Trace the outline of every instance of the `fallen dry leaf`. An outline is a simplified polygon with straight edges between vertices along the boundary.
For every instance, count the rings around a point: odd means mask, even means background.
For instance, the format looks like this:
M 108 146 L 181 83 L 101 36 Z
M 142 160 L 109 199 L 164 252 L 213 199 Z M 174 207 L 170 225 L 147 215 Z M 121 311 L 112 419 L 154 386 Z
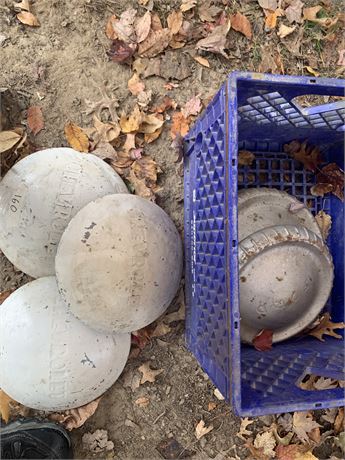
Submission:
M 10 404 L 15 402 L 12 398 L 5 393 L 1 388 L 0 390 L 0 413 L 1 417 L 5 422 L 6 424 L 9 420 L 10 416 Z
M 132 113 L 128 116 L 127 115 L 123 113 L 120 118 L 120 126 L 123 133 L 130 133 L 137 132 L 139 129 L 142 121 L 143 115 L 140 110 L 138 106 L 136 105 Z
M 167 28 L 155 31 L 151 30 L 147 38 L 143 42 L 139 44 L 138 54 L 143 57 L 154 57 L 161 53 L 166 48 L 167 48 L 171 39 L 171 31 Z
M 339 58 L 337 62 L 337 65 L 341 66 L 345 66 L 345 49 L 340 49 L 342 50 L 338 50 L 339 56 Z
M 142 114 L 142 117 L 139 129 L 138 131 L 141 133 L 148 134 L 153 134 L 163 126 L 164 122 L 163 116 L 158 114 L 159 115 L 153 114 Z
M 154 370 L 150 368 L 150 362 L 147 362 L 143 364 L 137 369 L 142 373 L 142 377 L 140 383 L 141 384 L 143 384 L 147 382 L 154 383 L 157 376 L 161 374 L 163 371 L 163 369 Z
M 155 141 L 161 134 L 163 130 L 163 127 L 160 128 L 155 131 L 156 132 L 150 133 L 145 133 L 144 137 L 144 141 L 147 143 L 151 143 Z
M 321 231 L 322 236 L 324 240 L 327 240 L 329 233 L 331 228 L 332 222 L 331 216 L 326 213 L 322 210 L 320 211 L 319 211 L 315 217 Z
M 197 2 L 197 0 L 182 0 L 182 2 L 180 8 L 181 11 L 184 12 L 188 11 L 196 6 Z
M 243 166 L 248 166 L 252 165 L 253 161 L 255 160 L 255 156 L 252 152 L 245 150 L 240 150 L 238 153 L 238 165 Z
M 330 378 L 320 377 L 318 378 L 317 378 L 313 385 L 316 390 L 321 390 L 337 388 L 338 386 L 338 384 L 336 380 Z
M 312 414 L 308 412 L 295 412 L 293 415 L 293 431 L 301 441 L 307 443 L 309 440 L 308 432 L 309 434 L 313 429 L 322 426 L 313 420 Z
M 114 14 L 111 16 L 110 16 L 107 22 L 105 30 L 106 35 L 109 39 L 114 40 L 118 38 L 113 26 L 118 20 L 117 16 Z
M 208 403 L 208 409 L 206 409 L 210 412 L 214 410 L 217 407 L 217 403 L 212 401 Z
M 181 111 L 184 116 L 186 119 L 190 116 L 195 116 L 199 114 L 201 112 L 202 108 L 202 103 L 199 95 L 196 95 L 189 100 L 182 109 Z
M 137 48 L 137 44 L 128 44 L 121 40 L 116 39 L 112 41 L 112 44 L 110 49 L 107 53 L 111 60 L 118 63 L 123 63 L 127 61 L 132 57 L 135 52 Z
M 174 49 L 179 49 L 185 46 L 186 42 L 185 41 L 181 41 L 177 40 L 175 36 L 173 36 L 170 41 L 169 44 L 170 47 Z
M 250 439 L 246 441 L 247 442 L 243 445 L 251 452 L 252 456 L 253 457 L 249 457 L 250 460 L 271 460 L 272 458 L 273 457 L 269 457 L 263 452 L 263 448 L 255 448 L 253 444 L 252 443 L 251 439 Z
M 247 427 L 248 426 L 254 422 L 254 420 L 250 420 L 246 417 L 242 419 L 241 418 L 241 423 L 239 432 L 236 435 L 240 438 L 244 440 L 245 440 L 245 436 L 250 436 L 254 433 L 253 432 L 246 429 Z
M 164 321 L 169 324 L 176 321 L 181 321 L 185 319 L 185 305 L 182 297 L 180 306 L 178 310 L 169 314 L 168 314 L 164 317 Z
M 338 408 L 331 408 L 329 409 L 325 409 L 325 414 L 322 415 L 321 418 L 331 424 L 333 424 L 338 413 Z
M 103 160 L 108 159 L 110 159 L 116 161 L 117 157 L 117 153 L 112 145 L 107 142 L 101 142 L 96 146 L 98 147 L 89 153 L 92 154 L 98 157 Z
M 280 38 L 284 38 L 289 35 L 295 31 L 297 26 L 294 26 L 290 27 L 283 24 L 280 24 L 279 30 L 277 33 L 277 34 Z
M 303 19 L 306 20 L 316 23 L 320 26 L 322 27 L 329 28 L 335 25 L 338 21 L 340 17 L 339 15 L 334 18 L 322 17 L 318 18 L 317 15 L 323 7 L 319 5 L 314 7 L 306 8 L 303 11 Z
M 302 22 L 302 10 L 304 6 L 304 3 L 300 0 L 292 0 L 292 2 L 290 2 L 290 6 L 285 10 L 285 15 L 288 21 L 291 23 L 295 22 L 300 23 Z
M 319 196 L 323 197 L 325 194 L 330 193 L 333 189 L 333 185 L 325 183 L 320 183 L 322 184 L 316 184 L 311 187 L 310 191 L 312 196 Z
M 142 17 L 137 19 L 134 26 L 135 27 L 136 39 L 136 43 L 140 43 L 145 40 L 148 36 L 151 28 L 151 14 L 148 10 Z
M 308 332 L 308 334 L 313 336 L 320 340 L 320 341 L 324 341 L 323 335 L 328 335 L 342 340 L 342 336 L 334 331 L 334 329 L 344 329 L 345 327 L 345 323 L 341 322 L 337 323 L 333 323 L 331 320 L 330 315 L 329 313 L 325 313 L 320 322 L 315 328 Z
M 340 409 L 339 407 L 338 413 L 335 419 L 334 424 L 334 430 L 335 434 L 339 434 L 340 432 L 344 431 L 344 409 L 342 406 Z M 341 387 L 344 388 L 344 387 L 345 386 Z
M 168 27 L 173 35 L 174 35 L 178 33 L 182 25 L 183 21 L 183 15 L 181 10 L 179 11 L 173 11 L 168 15 L 167 19 L 167 23 Z
M 210 34 L 206 38 L 199 40 L 196 44 L 196 49 L 199 49 L 211 52 L 220 54 L 227 58 L 229 58 L 225 51 L 227 35 L 230 29 L 230 21 L 231 20 L 227 19 L 226 23 L 222 25 L 216 26 Z
M 267 351 L 271 349 L 272 347 L 272 343 L 273 331 L 263 329 L 265 330 L 260 331 L 256 337 L 252 340 L 252 343 L 256 350 L 261 351 Z
M 151 91 L 153 90 L 149 90 L 147 91 L 141 91 L 137 96 L 137 102 L 140 107 L 145 108 L 148 106 L 151 101 L 153 92 Z
M 236 14 L 230 16 L 231 26 L 232 28 L 246 36 L 249 39 L 253 38 L 252 37 L 252 32 L 251 25 L 249 21 L 244 15 L 240 13 L 236 13 Z
M 278 445 L 276 451 L 275 450 L 277 460 L 318 460 L 310 451 L 306 451 L 304 447 L 300 445 L 292 444 L 286 446 L 282 445 Z
M 325 184 L 332 186 L 332 190 L 329 190 L 342 201 L 344 201 L 344 171 L 335 163 L 330 163 L 322 168 L 317 175 L 317 185 Z
M 299 141 L 295 140 L 287 144 L 284 145 L 284 152 L 288 153 L 292 157 L 296 160 L 299 161 L 304 165 L 305 169 L 315 172 L 319 164 L 321 164 L 322 160 L 319 148 L 315 146 L 308 145 L 306 140 L 301 144 Z
M 160 337 L 165 335 L 169 333 L 171 330 L 170 326 L 169 326 L 162 321 L 160 321 L 155 328 L 151 335 L 151 337 Z
M 9 297 L 14 290 L 15 289 L 8 289 L 10 290 L 2 291 L 0 293 L 0 305 Z
M 16 15 L 18 20 L 23 24 L 34 27 L 36 27 L 40 26 L 40 24 L 37 18 L 31 12 L 27 11 L 22 11 Z
M 136 38 L 134 26 L 134 22 L 136 17 L 137 12 L 134 8 L 130 8 L 121 14 L 119 19 L 114 19 L 112 23 L 113 30 L 115 38 L 116 38 L 127 43 L 136 43 Z
M 16 11 L 17 9 L 20 10 L 30 11 L 30 4 L 29 0 L 22 0 L 21 2 L 15 3 L 14 2 L 13 6 Z
M 114 443 L 108 439 L 108 433 L 106 430 L 98 429 L 92 433 L 86 432 L 82 437 L 82 445 L 84 450 L 91 453 L 91 455 L 94 459 L 96 453 L 100 453 L 106 451 L 112 451 L 114 448 Z M 95 457 L 99 459 L 99 456 Z
M 222 12 L 222 9 L 216 6 L 211 4 L 211 0 L 205 0 L 199 5 L 198 10 L 198 14 L 201 21 L 206 22 L 213 22 L 217 19 L 215 17 L 220 13 Z
M 21 140 L 22 136 L 22 135 L 14 131 L 1 131 L 0 134 L 0 153 L 5 152 L 9 150 L 13 147 Z
M 188 133 L 190 124 L 190 120 L 189 120 L 184 116 L 182 112 L 175 112 L 172 117 L 171 136 L 172 139 L 175 139 L 178 134 L 182 136 L 183 137 Z
M 163 29 L 163 27 L 160 18 L 157 13 L 152 13 L 151 22 L 151 27 L 153 31 L 158 31 Z
M 165 79 L 168 80 L 168 79 L 183 80 L 192 74 L 192 65 L 193 59 L 186 53 L 177 53 L 173 51 L 166 51 L 160 60 L 160 68 L 159 75 Z
M 107 142 L 111 142 L 118 138 L 121 132 L 120 125 L 116 122 L 108 122 L 104 123 L 100 121 L 98 117 L 94 113 L 93 117 L 93 121 L 95 130 L 93 134 L 94 145 L 96 146 L 100 143 Z
M 320 76 L 320 73 L 318 72 L 310 66 L 306 66 L 305 68 L 308 72 L 310 74 L 316 77 Z
M 50 414 L 48 418 L 63 425 L 66 429 L 70 431 L 80 427 L 94 414 L 97 409 L 102 396 L 89 403 L 78 408 L 71 409 L 61 412 Z
M 163 113 L 167 110 L 171 109 L 171 108 L 175 109 L 177 105 L 175 101 L 171 98 L 168 96 L 164 96 L 162 101 L 157 105 L 153 107 L 150 111 L 156 113 Z
M 44 123 L 42 111 L 40 107 L 38 106 L 30 106 L 28 110 L 27 119 L 28 126 L 34 135 L 37 135 L 44 127 Z
M 201 65 L 205 67 L 210 68 L 210 64 L 208 60 L 205 58 L 201 56 L 194 56 L 194 60 L 200 64 Z
M 135 400 L 135 404 L 139 406 L 140 407 L 147 407 L 149 405 L 150 401 L 150 399 L 146 397 L 140 397 Z
M 145 89 L 145 85 L 144 82 L 141 81 L 139 75 L 136 73 L 134 73 L 132 77 L 129 79 L 128 84 L 128 88 L 131 93 L 136 96 L 137 95 Z
M 267 432 L 257 434 L 254 440 L 254 447 L 258 449 L 262 449 L 263 454 L 268 456 L 268 457 L 272 458 L 276 455 L 275 454 L 274 450 L 276 446 L 276 441 L 274 436 L 272 432 L 270 431 L 265 431 Z
M 277 22 L 278 17 L 282 16 L 282 10 L 279 8 L 278 8 L 274 11 L 269 11 L 266 13 L 265 26 L 265 30 L 268 31 L 276 28 Z
M 259 5 L 264 9 L 267 10 L 275 11 L 277 9 L 278 5 L 278 0 L 258 0 Z
M 200 420 L 195 429 L 195 435 L 197 440 L 199 440 L 200 439 L 211 431 L 212 431 L 214 427 L 211 425 L 207 427 L 205 424 L 206 423 L 202 420 Z
M 83 129 L 78 126 L 72 122 L 68 122 L 64 128 L 65 135 L 68 142 L 71 147 L 80 152 L 88 152 L 89 146 L 89 140 Z

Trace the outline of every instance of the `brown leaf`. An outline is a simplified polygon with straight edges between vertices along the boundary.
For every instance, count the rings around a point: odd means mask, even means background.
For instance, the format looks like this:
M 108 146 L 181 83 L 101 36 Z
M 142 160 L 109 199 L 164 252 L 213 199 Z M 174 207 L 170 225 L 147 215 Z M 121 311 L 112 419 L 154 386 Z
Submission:
M 331 216 L 326 213 L 322 210 L 320 211 L 319 211 L 315 217 L 316 220 L 320 228 L 322 236 L 324 240 L 327 240 L 329 233 L 331 228 L 332 222 Z
M 337 62 L 337 65 L 341 66 L 345 66 L 345 49 L 340 49 L 342 50 L 338 50 L 339 56 L 339 58 Z
M 114 40 L 118 38 L 117 34 L 115 31 L 113 26 L 118 20 L 117 16 L 114 14 L 111 16 L 110 16 L 107 22 L 105 31 L 106 35 L 109 39 Z
M 280 11 L 280 9 L 278 9 L 274 11 L 267 11 L 267 14 L 265 20 L 265 30 L 268 31 L 275 28 L 277 24 L 277 20 L 278 16 L 281 16 Z
M 137 132 L 139 129 L 142 121 L 143 115 L 140 111 L 139 107 L 137 106 L 136 105 L 132 113 L 128 116 L 124 114 L 121 115 L 120 120 L 120 126 L 123 133 L 128 133 Z
M 42 111 L 40 107 L 38 106 L 30 106 L 28 110 L 27 119 L 28 126 L 34 135 L 37 135 L 44 127 L 44 123 Z
M 205 38 L 200 40 L 196 44 L 196 49 L 199 49 L 220 54 L 227 58 L 229 58 L 225 51 L 227 35 L 230 29 L 230 20 L 228 19 L 224 25 L 220 25 L 215 27 L 211 33 Z
M 263 448 L 261 448 L 259 449 L 254 447 L 251 441 L 252 440 L 247 440 L 246 444 L 245 442 L 245 447 L 250 451 L 253 457 L 250 457 L 250 460 L 253 458 L 253 459 L 258 460 L 271 460 L 272 457 L 269 457 L 263 453 Z
M 151 28 L 151 14 L 148 10 L 141 18 L 137 19 L 135 23 L 136 41 L 138 43 L 140 43 L 145 40 L 148 36 Z
M 143 157 L 133 162 L 129 171 L 127 178 L 133 187 L 136 194 L 151 201 L 155 201 L 155 193 L 158 189 L 157 185 L 157 175 L 161 171 L 158 165 L 151 157 L 147 156 L 143 156 Z
M 163 27 L 160 19 L 157 13 L 153 13 L 151 19 L 151 27 L 153 31 L 158 31 L 163 29 Z
M 144 82 L 141 81 L 139 75 L 136 73 L 134 73 L 132 77 L 129 79 L 128 84 L 128 88 L 130 92 L 134 95 L 138 95 L 140 92 L 144 91 L 145 87 L 145 86 Z
M 267 432 L 257 434 L 254 441 L 254 447 L 260 450 L 262 449 L 263 454 L 269 457 L 269 458 L 273 458 L 275 455 L 274 449 L 276 445 L 276 441 L 274 435 L 271 431 L 265 431 Z
M 198 441 L 200 439 L 211 431 L 212 431 L 214 427 L 212 425 L 206 426 L 204 421 L 202 420 L 200 420 L 195 429 L 195 436 Z
M 164 317 L 164 321 L 169 324 L 176 321 L 183 321 L 185 318 L 185 305 L 182 297 L 181 302 L 181 304 L 178 310 L 169 314 L 168 314 Z
M 299 445 L 292 444 L 290 445 L 278 445 L 276 451 L 276 459 L 279 460 L 319 460 L 313 456 L 311 452 L 306 450 L 303 446 Z
M 21 10 L 30 11 L 30 4 L 29 0 L 22 0 L 21 2 L 15 3 L 13 5 L 14 9 L 17 10 Z
M 319 377 L 315 380 L 315 381 L 313 385 L 316 390 L 321 390 L 337 388 L 339 386 L 338 385 L 337 381 L 331 378 Z
M 0 153 L 8 151 L 18 143 L 22 137 L 22 135 L 14 131 L 0 131 Z
M 259 332 L 257 336 L 252 340 L 252 343 L 256 350 L 261 351 L 267 351 L 271 349 L 272 347 L 272 343 L 273 331 L 263 329 L 263 330 Z
M 210 412 L 214 410 L 217 407 L 217 403 L 212 401 L 208 403 L 208 409 L 206 409 Z
M 61 424 L 69 431 L 80 427 L 94 414 L 97 409 L 102 396 L 87 404 L 77 408 L 71 409 L 61 412 L 50 414 L 48 418 Z
M 318 72 L 310 66 L 305 66 L 305 68 L 308 72 L 310 74 L 317 77 L 320 76 L 320 73 Z
M 110 50 L 107 53 L 111 60 L 115 62 L 121 63 L 125 62 L 130 58 L 132 57 L 135 52 L 137 48 L 137 44 L 128 44 L 121 40 L 115 39 L 117 40 L 113 40 Z
M 322 27 L 329 28 L 333 26 L 337 23 L 340 18 L 339 15 L 334 18 L 330 18 L 326 17 L 318 18 L 317 15 L 323 7 L 319 5 L 314 7 L 306 8 L 303 11 L 303 19 L 306 20 L 316 23 Z
M 175 101 L 171 98 L 168 96 L 164 96 L 163 100 L 156 106 L 151 109 L 150 111 L 156 113 L 163 113 L 167 110 L 171 109 L 171 108 L 175 109 L 177 105 Z
M 170 47 L 174 49 L 179 49 L 185 46 L 185 42 L 183 41 L 178 41 L 175 36 L 173 36 L 170 41 L 169 44 Z
M 201 112 L 202 108 L 202 103 L 199 95 L 196 95 L 189 100 L 182 109 L 181 111 L 184 116 L 186 119 L 190 116 L 195 116 L 199 114 Z
M 292 2 L 290 2 L 290 6 L 285 10 L 285 15 L 288 21 L 291 23 L 295 22 L 299 23 L 303 22 L 302 17 L 302 10 L 304 6 L 304 3 L 300 0 L 292 0 Z
M 163 126 L 164 122 L 162 115 L 148 114 L 143 114 L 139 130 L 140 133 L 148 134 L 152 134 L 158 130 Z
M 342 406 L 339 410 L 334 422 L 334 430 L 335 434 L 337 434 L 343 431 L 344 431 L 344 409 Z
M 145 108 L 148 106 L 151 101 L 152 97 L 152 90 L 147 90 L 149 91 L 141 91 L 137 96 L 137 102 L 140 107 Z
M 171 136 L 172 139 L 176 139 L 175 138 L 178 134 L 182 136 L 183 137 L 187 134 L 189 130 L 190 120 L 185 117 L 182 112 L 175 112 L 172 117 Z
M 194 8 L 196 5 L 197 4 L 197 0 L 182 0 L 181 7 L 180 5 L 180 10 L 183 12 L 189 11 L 189 10 Z
M 132 66 L 132 70 L 140 75 L 145 71 L 147 67 L 149 62 L 148 59 L 143 59 L 139 57 L 133 62 Z
M 139 44 L 138 54 L 143 57 L 152 57 L 156 56 L 162 52 L 168 46 L 171 39 L 171 32 L 168 28 L 156 31 L 151 30 L 147 38 L 143 42 Z
M 277 72 L 278 67 L 277 66 L 276 59 L 273 53 L 272 47 L 268 44 L 266 45 L 262 45 L 261 47 L 261 51 L 262 59 L 259 65 L 259 71 L 262 72 L 270 72 L 274 73 Z
M 155 328 L 151 335 L 151 337 L 160 337 L 165 335 L 171 332 L 171 328 L 166 324 L 162 321 L 160 321 Z
M 135 141 L 135 139 L 136 135 L 132 133 L 126 135 L 126 139 L 124 144 L 123 146 L 123 150 L 127 153 L 129 153 L 131 150 L 136 148 Z
M 177 53 L 173 51 L 166 51 L 161 58 L 159 75 L 166 79 L 172 78 L 178 80 L 182 80 L 190 76 L 192 72 L 192 65 L 193 59 L 186 53 Z
M 10 290 L 2 291 L 0 293 L 0 305 L 10 296 L 13 291 L 14 293 L 14 289 L 8 289 Z
M 194 60 L 196 61 L 201 65 L 205 67 L 210 68 L 210 64 L 208 60 L 205 58 L 201 56 L 194 56 Z
M 307 443 L 309 440 L 308 432 L 309 434 L 313 429 L 322 426 L 313 420 L 312 414 L 308 412 L 295 412 L 293 416 L 293 430 L 299 439 L 303 442 Z
M 72 122 L 68 122 L 64 128 L 65 136 L 70 146 L 76 150 L 80 152 L 88 152 L 89 146 L 89 140 L 83 129 L 78 126 Z
M 36 27 L 40 26 L 40 24 L 38 20 L 31 12 L 25 11 L 21 11 L 21 12 L 17 14 L 17 19 L 22 23 L 29 26 Z
M 163 129 L 163 128 L 164 127 L 160 128 L 154 132 L 152 133 L 145 133 L 144 137 L 144 141 L 147 143 L 151 143 L 155 141 L 161 134 Z
M 111 142 L 118 138 L 121 132 L 120 125 L 116 122 L 109 122 L 105 123 L 101 122 L 97 116 L 93 114 L 93 121 L 96 132 L 93 137 L 95 145 L 99 143 L 106 142 Z
M 247 37 L 248 39 L 252 39 L 252 32 L 251 25 L 249 21 L 244 15 L 240 13 L 236 13 L 236 14 L 230 16 L 231 23 L 231 27 L 235 30 L 241 33 Z
M 0 390 L 0 414 L 5 423 L 8 423 L 10 416 L 10 403 L 14 403 L 16 402 L 1 389 Z
M 295 140 L 287 144 L 284 145 L 284 152 L 288 153 L 291 156 L 296 160 L 301 162 L 304 166 L 304 168 L 313 172 L 317 169 L 318 165 L 322 163 L 322 160 L 319 148 L 311 145 L 308 145 L 306 140 L 301 144 L 299 141 Z
M 240 150 L 238 153 L 238 165 L 245 166 L 245 165 L 248 166 L 252 165 L 252 164 L 255 159 L 255 155 L 251 152 L 246 150 Z
M 254 433 L 251 431 L 247 430 L 247 426 L 248 426 L 254 422 L 254 420 L 250 420 L 246 417 L 242 419 L 241 418 L 241 423 L 239 432 L 236 435 L 240 438 L 244 440 L 246 439 L 245 436 L 250 436 Z
M 140 407 L 147 407 L 149 405 L 150 401 L 150 399 L 146 397 L 140 397 L 135 400 L 135 404 L 139 406 Z
M 274 11 L 277 9 L 278 5 L 278 0 L 258 0 L 259 5 L 260 5 L 262 9 Z
M 155 370 L 151 369 L 150 366 L 150 362 L 148 361 L 140 366 L 138 369 L 142 374 L 142 378 L 141 379 L 140 384 L 143 384 L 147 382 L 154 383 L 157 376 L 161 374 L 163 371 L 163 369 Z
M 107 142 L 101 142 L 96 146 L 98 147 L 89 153 L 92 154 L 102 159 L 103 160 L 108 159 L 115 160 L 116 162 L 117 157 L 117 153 L 112 145 Z
M 127 43 L 135 43 L 136 39 L 134 26 L 134 22 L 136 17 L 137 12 L 134 8 L 130 8 L 121 14 L 119 19 L 113 19 L 112 25 L 114 34 L 116 38 Z
M 206 0 L 208 1 L 203 1 L 199 7 L 198 8 L 198 12 L 200 20 L 204 22 L 213 22 L 215 21 L 215 17 L 220 13 L 221 13 L 222 9 L 216 6 L 211 4 L 211 0 Z
M 183 16 L 182 11 L 173 11 L 168 15 L 167 19 L 167 23 L 168 27 L 173 35 L 177 34 L 179 31 L 182 25 L 183 21 Z
M 329 313 L 325 313 L 320 322 L 315 328 L 308 332 L 308 334 L 313 336 L 320 340 L 320 341 L 324 341 L 323 335 L 328 335 L 339 339 L 343 339 L 341 335 L 334 332 L 334 329 L 344 329 L 345 327 L 345 323 L 342 322 L 338 323 L 333 323 L 330 319 L 330 315 Z
M 331 185 L 333 190 L 329 190 L 342 201 L 344 201 L 344 171 L 335 163 L 330 163 L 322 168 L 317 175 L 317 184 L 319 185 L 324 184 Z
M 312 196 L 319 196 L 323 197 L 326 194 L 332 192 L 333 188 L 333 185 L 325 183 L 319 183 L 321 184 L 316 184 L 311 187 L 310 191 Z
M 277 34 L 280 38 L 284 38 L 294 32 L 297 26 L 295 26 L 289 27 L 283 24 L 281 24 L 277 33 Z

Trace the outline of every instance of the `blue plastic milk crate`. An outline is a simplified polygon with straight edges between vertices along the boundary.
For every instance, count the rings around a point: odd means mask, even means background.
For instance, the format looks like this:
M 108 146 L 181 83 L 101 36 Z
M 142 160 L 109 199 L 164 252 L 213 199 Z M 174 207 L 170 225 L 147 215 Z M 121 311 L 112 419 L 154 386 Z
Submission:
M 186 323 L 186 338 L 188 346 L 220 391 L 233 406 L 238 415 L 251 416 L 340 406 L 345 403 L 344 390 L 340 388 L 318 391 L 301 390 L 297 384 L 309 373 L 344 380 L 344 341 L 327 336 L 324 343 L 311 336 L 298 337 L 274 345 L 271 351 L 261 352 L 240 343 L 240 326 L 238 270 L 237 209 L 237 189 L 243 187 L 270 187 L 285 191 L 308 204 L 314 214 L 322 209 L 332 216 L 332 226 L 328 242 L 335 268 L 335 281 L 327 307 L 334 322 L 344 321 L 344 205 L 336 196 L 328 194 L 321 198 L 310 195 L 310 185 L 315 183 L 315 174 L 304 170 L 303 165 L 284 153 L 283 145 L 293 140 L 307 141 L 320 147 L 325 163 L 336 162 L 343 170 L 344 160 L 345 81 L 337 79 L 280 76 L 245 72 L 233 72 L 228 78 L 185 139 L 185 237 L 187 318 Z M 256 155 L 252 166 L 238 167 L 238 149 L 247 149 Z M 300 102 L 303 95 L 308 103 Z

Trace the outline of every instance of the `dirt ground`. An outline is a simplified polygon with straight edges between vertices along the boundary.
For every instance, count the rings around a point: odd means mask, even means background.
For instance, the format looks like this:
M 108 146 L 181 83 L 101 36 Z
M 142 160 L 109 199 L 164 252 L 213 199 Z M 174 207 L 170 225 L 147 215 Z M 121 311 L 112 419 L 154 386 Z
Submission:
M 174 437 L 185 449 L 181 457 L 193 450 L 198 459 L 247 458 L 248 452 L 236 434 L 239 429 L 239 420 L 227 405 L 215 397 L 213 385 L 184 345 L 184 330 L 182 322 L 175 322 L 170 333 L 158 339 L 152 339 L 139 356 L 129 361 L 122 376 L 103 398 L 96 412 L 83 427 L 72 432 L 75 458 L 162 458 L 156 447 L 163 441 Z M 63 127 L 68 119 L 83 127 L 90 126 L 91 118 L 86 113 L 86 101 L 97 102 L 101 97 L 99 88 L 106 82 L 109 94 L 118 98 L 120 108 L 128 108 L 134 101 L 127 88 L 127 83 L 132 73 L 129 67 L 111 62 L 105 53 L 110 45 L 103 29 L 111 13 L 119 14 L 130 6 L 138 8 L 137 0 L 42 0 L 34 2 L 34 11 L 41 24 L 39 28 L 29 28 L 17 22 L 11 1 L 2 0 L 0 7 L 0 86 L 17 92 L 23 106 L 40 105 L 44 114 L 45 128 L 34 138 L 37 148 L 67 146 Z M 242 2 L 228 1 L 229 11 L 246 10 L 252 20 L 254 37 L 249 46 L 245 37 L 233 31 L 229 32 L 230 60 L 211 53 L 205 54 L 211 65 L 210 70 L 193 62 L 191 75 L 168 94 L 181 105 L 198 93 L 205 102 L 212 96 L 230 71 L 235 69 L 262 70 L 299 75 L 307 73 L 306 66 L 312 67 L 322 76 L 342 76 L 337 65 L 338 51 L 343 48 L 340 29 L 336 31 L 337 37 L 335 41 L 320 40 L 315 31 L 301 27 L 301 50 L 292 52 L 292 41 L 278 42 L 275 34 L 263 32 L 263 13 L 255 1 L 247 0 Z M 163 170 L 159 180 L 158 204 L 171 216 L 182 235 L 183 231 L 183 171 L 170 147 L 169 133 L 166 129 L 157 141 L 149 145 L 147 151 L 156 160 Z M 82 434 L 99 429 L 107 430 L 109 439 L 115 444 L 112 451 L 95 454 L 84 449 L 81 441 Z M 28 281 L 28 277 L 15 269 L 2 254 L 0 260 L 0 291 L 18 287 Z M 146 383 L 133 391 L 126 383 L 139 366 L 149 360 L 153 368 L 163 370 L 154 383 Z M 151 77 L 144 81 L 157 97 L 166 94 L 163 78 Z M 173 7 L 179 7 L 179 1 L 155 0 L 155 9 L 163 19 Z M 209 435 L 197 441 L 194 434 L 195 426 L 201 419 L 215 427 Z M 140 397 L 147 397 L 151 400 L 147 407 L 141 407 L 134 403 Z M 280 51 L 280 60 L 267 61 L 267 57 L 276 52 L 277 46 Z M 264 417 L 254 427 L 270 422 L 270 418 Z M 332 9 L 340 9 L 342 1 L 334 1 Z M 319 458 L 328 458 L 327 445 Z M 177 300 L 170 308 L 176 311 L 181 300 Z M 209 402 L 215 403 L 216 407 L 209 411 Z M 304 2 L 312 7 L 319 2 Z

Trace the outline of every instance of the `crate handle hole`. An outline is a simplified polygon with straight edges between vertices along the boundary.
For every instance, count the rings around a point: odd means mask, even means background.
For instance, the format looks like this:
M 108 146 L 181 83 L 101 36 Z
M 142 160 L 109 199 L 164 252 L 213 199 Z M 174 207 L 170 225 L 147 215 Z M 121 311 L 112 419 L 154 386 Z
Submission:
M 232 247 L 235 248 L 237 243 L 236 240 L 232 240 Z
M 236 159 L 232 159 L 232 166 L 234 166 L 235 168 L 236 164 Z
M 316 83 L 316 79 L 309 79 L 309 82 L 312 83 Z
M 237 331 L 238 327 L 238 323 L 236 320 L 234 323 L 234 327 Z
M 322 403 L 315 403 L 315 407 L 322 407 Z

